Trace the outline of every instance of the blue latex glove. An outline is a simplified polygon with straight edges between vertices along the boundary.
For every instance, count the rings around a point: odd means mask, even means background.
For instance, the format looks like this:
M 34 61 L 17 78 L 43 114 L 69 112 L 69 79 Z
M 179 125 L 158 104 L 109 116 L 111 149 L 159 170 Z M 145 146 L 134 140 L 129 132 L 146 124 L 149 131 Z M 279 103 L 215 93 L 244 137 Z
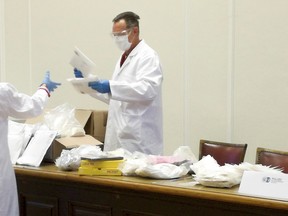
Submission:
M 48 70 L 45 75 L 44 80 L 43 79 L 42 83 L 45 84 L 49 91 L 50 92 L 51 92 L 55 89 L 60 85 L 62 84 L 60 83 L 54 82 L 50 80 L 50 73 Z
M 88 86 L 97 91 L 101 93 L 109 93 L 111 92 L 110 87 L 110 85 L 109 80 L 100 80 L 98 81 L 89 82 L 88 85 Z
M 81 71 L 76 68 L 74 68 L 74 74 L 76 78 L 83 78 L 83 75 Z

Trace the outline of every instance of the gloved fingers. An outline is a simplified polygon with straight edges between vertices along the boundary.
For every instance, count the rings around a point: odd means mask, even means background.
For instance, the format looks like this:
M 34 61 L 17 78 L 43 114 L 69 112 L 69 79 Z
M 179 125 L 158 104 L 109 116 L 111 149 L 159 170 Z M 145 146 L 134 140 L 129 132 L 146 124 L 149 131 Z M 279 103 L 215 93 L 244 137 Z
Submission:
M 74 74 L 76 78 L 83 78 L 83 75 L 81 71 L 76 68 L 74 68 Z
M 50 71 L 47 71 L 45 74 L 45 75 L 44 79 L 42 83 L 44 83 L 50 92 L 51 92 L 60 85 L 62 84 L 60 83 L 51 81 L 50 76 Z
M 52 84 L 53 82 L 53 84 L 58 86 L 62 84 L 58 82 L 55 82 L 51 81 Z
M 91 81 L 93 82 L 90 82 L 89 81 L 88 86 L 97 91 L 101 93 L 101 83 L 100 85 L 99 81 Z
M 46 71 L 45 74 L 44 79 L 50 79 L 50 71 Z
M 96 87 L 94 86 L 99 86 L 100 82 L 101 81 L 92 81 L 88 83 L 89 88 L 90 87 L 94 87 L 92 86 Z
M 51 82 L 50 85 L 50 91 L 53 92 L 57 87 L 61 85 L 61 83 L 59 83 Z
M 52 81 L 50 78 L 50 72 L 46 73 L 48 74 L 48 79 L 51 84 L 57 85 L 61 85 L 61 83 Z
M 101 93 L 109 93 L 111 92 L 110 87 L 109 80 L 98 80 L 100 81 L 96 81 L 90 82 L 89 81 L 88 86 L 97 91 Z

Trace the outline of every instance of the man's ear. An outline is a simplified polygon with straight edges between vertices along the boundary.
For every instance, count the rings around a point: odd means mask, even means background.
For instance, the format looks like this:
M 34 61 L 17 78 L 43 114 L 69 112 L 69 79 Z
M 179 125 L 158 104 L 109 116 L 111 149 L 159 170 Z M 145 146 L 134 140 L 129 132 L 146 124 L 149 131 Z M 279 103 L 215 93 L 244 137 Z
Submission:
M 134 34 L 138 34 L 139 33 L 139 29 L 136 25 L 134 28 L 133 26 L 133 32 Z

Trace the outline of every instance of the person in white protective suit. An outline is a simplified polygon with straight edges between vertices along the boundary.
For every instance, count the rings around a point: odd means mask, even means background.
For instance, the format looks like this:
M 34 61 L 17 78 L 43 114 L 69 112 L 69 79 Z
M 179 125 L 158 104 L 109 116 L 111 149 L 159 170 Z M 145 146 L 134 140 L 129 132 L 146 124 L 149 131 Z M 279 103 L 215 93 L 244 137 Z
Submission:
M 52 82 L 50 79 L 50 72 L 46 72 L 43 82 L 33 96 L 29 96 L 25 94 L 18 92 L 14 86 L 8 83 L 0 83 L 0 149 L 1 147 L 0 154 L 0 216 L 19 216 L 19 211 L 17 189 L 15 175 L 12 164 L 10 158 L 8 143 L 8 118 L 10 117 L 19 118 L 23 119 L 33 117 L 39 115 L 43 110 L 45 103 L 50 95 L 50 93 L 61 83 Z
M 131 152 L 138 151 L 147 154 L 159 155 L 163 154 L 162 108 L 162 95 L 161 91 L 163 78 L 162 70 L 158 54 L 142 40 L 139 37 L 139 16 L 132 12 L 125 12 L 116 16 L 113 20 L 112 36 L 118 46 L 123 52 L 117 63 L 111 80 L 102 80 L 89 82 L 89 86 L 97 91 L 89 95 L 109 104 L 108 117 L 106 128 L 104 147 L 104 151 L 111 151 L 121 147 Z M 81 71 L 74 68 L 75 77 L 83 77 Z

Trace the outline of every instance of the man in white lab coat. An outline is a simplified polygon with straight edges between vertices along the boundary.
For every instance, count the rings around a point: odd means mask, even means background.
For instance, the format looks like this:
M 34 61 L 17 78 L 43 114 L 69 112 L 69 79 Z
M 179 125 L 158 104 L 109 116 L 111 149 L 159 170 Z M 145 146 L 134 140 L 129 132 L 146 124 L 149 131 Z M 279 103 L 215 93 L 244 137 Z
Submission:
M 157 53 L 142 40 L 139 37 L 139 16 L 132 12 L 125 12 L 116 16 L 113 20 L 112 37 L 114 38 L 117 45 L 123 52 L 117 63 L 111 80 L 102 80 L 88 83 L 90 87 L 97 91 L 91 96 L 99 99 L 109 104 L 108 116 L 104 147 L 104 151 L 110 151 L 119 148 L 124 148 L 131 152 L 138 151 L 147 154 L 161 155 L 163 152 L 162 112 L 162 95 L 161 91 L 163 78 L 161 66 Z M 76 77 L 82 77 L 81 72 L 76 69 L 74 71 Z
M 22 119 L 36 116 L 40 114 L 43 110 L 46 102 L 51 93 L 60 83 L 55 83 L 50 80 L 50 74 L 51 73 L 47 72 L 43 81 L 43 82 L 33 96 L 29 96 L 18 92 L 15 87 L 8 83 L 0 83 L 0 216 L 18 216 L 19 214 L 18 199 L 16 181 L 14 172 L 12 164 L 10 158 L 8 143 L 8 117 L 20 118 Z

